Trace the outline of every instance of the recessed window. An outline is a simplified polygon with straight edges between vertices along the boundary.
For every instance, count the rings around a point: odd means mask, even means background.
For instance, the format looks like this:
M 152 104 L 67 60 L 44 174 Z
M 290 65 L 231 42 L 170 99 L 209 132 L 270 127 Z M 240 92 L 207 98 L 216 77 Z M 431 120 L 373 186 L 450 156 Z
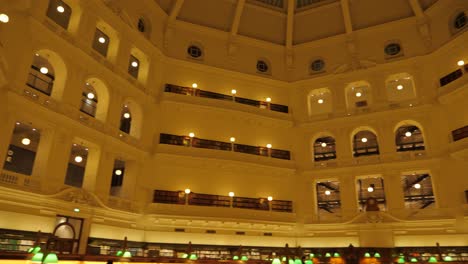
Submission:
M 259 72 L 263 73 L 267 73 L 269 70 L 269 68 L 268 63 L 263 60 L 258 60 L 257 63 L 256 67 Z
M 319 72 L 324 70 L 325 66 L 325 62 L 321 59 L 317 59 L 312 62 L 310 67 L 313 72 Z
M 142 32 L 142 33 L 146 32 L 146 24 L 144 19 L 143 18 L 139 18 L 137 25 L 138 31 Z
M 96 29 L 96 30 L 93 42 L 93 48 L 102 55 L 106 57 L 107 55 L 108 49 L 110 42 L 110 38 L 102 31 L 98 29 Z
M 47 11 L 47 16 L 52 20 L 63 28 L 67 30 L 69 23 L 72 12 L 72 9 L 66 4 L 63 1 L 59 0 L 50 0 L 49 5 Z
M 379 148 L 378 144 L 377 137 L 373 132 L 366 130 L 358 132 L 354 135 L 353 140 L 353 156 L 355 157 L 373 155 L 378 155 L 379 153 Z
M 86 83 L 83 89 L 81 100 L 81 104 L 80 111 L 90 116 L 95 117 L 96 113 L 97 106 L 98 100 L 97 94 L 94 88 L 91 84 L 87 83 Z
M 361 211 L 386 211 L 386 201 L 384 189 L 384 181 L 382 177 L 378 176 L 369 177 L 358 179 L 356 187 L 358 194 L 358 206 Z
M 127 107 L 129 106 L 124 106 L 122 110 L 121 117 L 120 126 L 120 130 L 128 134 L 130 134 L 132 120 L 132 116 L 129 108 Z
M 68 185 L 80 188 L 82 187 L 88 155 L 88 148 L 82 145 L 74 143 L 72 146 L 69 158 L 67 171 L 65 179 L 65 184 Z
M 392 44 L 388 44 L 385 48 L 385 53 L 389 56 L 393 56 L 397 55 L 401 52 L 401 48 L 400 44 L 396 43 L 390 43 Z
M 138 78 L 138 75 L 140 66 L 140 62 L 137 58 L 132 55 L 131 55 L 129 60 L 128 73 L 134 77 L 134 78 Z
M 425 173 L 419 174 L 414 173 L 402 176 L 402 184 L 404 195 L 405 204 L 405 208 L 412 209 L 419 209 L 434 208 L 435 203 L 435 199 L 433 191 L 431 178 L 429 174 Z
M 120 194 L 121 188 L 123 184 L 123 180 L 125 172 L 125 161 L 116 159 L 114 162 L 114 168 L 113 168 L 111 184 L 110 195 L 115 196 L 119 196 Z
M 335 180 L 330 181 L 324 181 L 316 183 L 317 204 L 318 210 L 318 214 L 323 217 L 331 216 L 329 214 L 341 213 L 340 189 L 339 182 Z
M 327 160 L 336 159 L 336 152 L 335 139 L 329 136 L 327 137 L 318 138 L 314 143 L 314 159 L 316 162 L 319 161 L 323 161 Z
M 46 58 L 37 54 L 33 57 L 33 61 L 29 73 L 27 81 L 27 85 L 32 88 L 46 95 L 51 95 L 54 84 L 55 77 L 54 70 L 52 66 Z
M 398 152 L 407 151 L 411 151 L 424 150 L 425 146 L 423 136 L 421 130 L 417 126 L 411 125 L 406 126 L 402 126 L 397 129 L 396 133 L 396 137 L 395 141 L 397 150 Z
M 455 17 L 454 22 L 454 26 L 456 29 L 460 29 L 466 26 L 467 22 L 466 14 L 463 12 L 461 12 Z
M 188 55 L 193 58 L 200 58 L 203 54 L 203 53 L 200 47 L 194 45 L 190 45 L 187 50 Z

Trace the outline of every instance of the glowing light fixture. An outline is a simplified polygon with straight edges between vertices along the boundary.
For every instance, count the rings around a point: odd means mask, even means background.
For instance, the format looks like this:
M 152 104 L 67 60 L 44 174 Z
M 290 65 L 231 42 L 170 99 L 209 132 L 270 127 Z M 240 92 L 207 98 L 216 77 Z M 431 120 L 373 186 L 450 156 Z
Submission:
M 306 259 L 305 262 L 305 264 L 314 264 L 312 259 Z
M 47 74 L 49 71 L 47 67 L 42 67 L 41 66 L 40 71 L 42 74 Z
M 44 253 L 40 252 L 39 252 L 35 254 L 34 255 L 31 260 L 32 263 L 38 263 L 38 264 L 42 263 L 42 260 L 44 256 Z
M 367 189 L 368 192 L 373 192 L 374 190 L 374 186 L 372 183 Z
M 65 8 L 63 6 L 59 5 L 58 7 L 57 5 L 57 10 L 59 13 L 63 13 L 65 10 Z
M 360 92 L 356 92 L 355 95 L 357 97 L 361 97 L 362 95 L 362 93 Z
M 125 119 L 129 119 L 130 117 L 130 113 L 127 112 L 123 114 L 123 116 Z
M 445 256 L 444 259 L 444 261 L 448 261 L 446 262 L 451 261 L 453 260 L 451 256 Z
M 235 89 L 232 89 L 231 92 L 231 94 L 235 95 L 237 92 Z
M 331 255 L 328 251 L 325 255 L 325 257 L 331 257 Z
M 196 254 L 195 253 L 191 253 L 189 257 L 190 260 L 197 260 L 198 258 Z
M 269 97 L 267 97 L 266 100 L 266 102 L 271 102 L 272 99 Z
M 417 183 L 415 185 L 414 183 L 414 188 L 419 189 L 421 188 L 421 184 Z
M 135 68 L 138 67 L 138 62 L 137 61 L 133 61 L 131 64 L 131 66 Z
M 371 257 L 370 253 L 368 252 L 367 251 L 364 255 L 364 257 L 368 258 Z
M 335 252 L 333 256 L 334 257 L 340 257 L 340 254 L 337 252 Z
M 235 193 L 234 192 L 230 192 L 227 194 L 231 197 L 234 197 L 235 195 Z
M 247 261 L 248 259 L 249 258 L 245 255 L 244 255 L 241 257 L 241 261 Z
M 324 142 L 322 142 L 321 145 L 321 147 L 326 147 L 328 145 Z
M 99 36 L 98 41 L 103 44 L 104 42 L 105 44 L 106 40 L 104 37 L 100 37 Z
M 269 150 L 270 148 L 271 150 L 272 146 L 271 144 L 267 144 L 266 146 Z
M 234 256 L 233 259 L 234 260 L 239 260 L 239 257 L 238 256 Z
M 235 142 L 236 138 L 235 140 L 235 137 L 230 137 L 230 142 Z
M 436 263 L 437 262 L 437 258 L 433 256 L 431 256 L 428 261 L 430 263 Z
M 188 258 L 188 254 L 187 253 L 183 253 L 182 258 Z
M 273 199 L 273 197 L 271 196 L 269 196 L 267 197 L 268 201 L 272 201 Z
M 418 262 L 417 258 L 414 258 L 414 257 L 410 259 L 410 263 L 411 261 L 413 263 Z
M 124 258 L 131 258 L 132 256 L 131 252 L 129 251 L 125 251 L 122 256 Z
M 401 85 L 397 85 L 397 90 L 402 90 L 404 88 L 403 85 L 399 84 Z
M 28 251 L 28 253 L 33 254 L 35 254 L 41 251 L 41 247 L 39 246 L 34 246 L 36 247 L 31 247 Z
M 83 157 L 82 157 L 78 155 L 79 156 L 77 156 L 74 158 L 75 162 L 80 163 L 83 161 Z
M 9 21 L 9 16 L 5 14 L 1 13 L 3 14 L 0 14 L 0 22 L 4 23 L 8 23 Z
M 380 258 L 381 257 L 380 253 L 376 252 L 374 255 L 375 258 Z
M 22 144 L 28 146 L 26 145 L 30 145 L 31 141 L 29 138 L 23 138 L 21 141 Z
M 310 257 L 312 258 L 316 256 L 315 255 L 314 253 L 310 253 L 309 256 Z
M 79 208 L 74 208 L 74 210 L 73 211 L 77 213 L 81 211 L 80 210 Z
M 404 256 L 400 256 L 398 260 L 397 259 L 397 263 L 401 264 L 404 263 L 405 263 L 405 259 Z
M 194 136 L 195 138 L 195 134 L 192 132 L 190 132 L 189 135 L 189 137 L 193 138 Z
M 412 135 L 413 134 L 409 131 L 408 130 L 405 134 L 406 137 L 411 137 Z
M 198 88 L 198 87 L 197 83 L 193 83 L 192 86 L 192 88 Z
M 187 188 L 187 190 L 186 188 L 184 192 L 187 194 L 190 194 L 191 192 L 191 190 Z
M 324 100 L 322 99 L 318 99 L 318 101 L 316 101 L 320 104 L 323 104 L 324 102 Z
M 325 191 L 325 195 L 327 195 L 327 196 L 331 194 L 331 191 L 327 190 Z
M 361 140 L 361 142 L 365 143 L 369 140 L 367 138 L 363 137 Z
M 90 99 L 94 99 L 95 97 L 95 95 L 94 94 L 90 92 L 90 93 L 87 94 L 87 98 Z
M 277 257 L 275 257 L 272 262 L 271 264 L 281 264 L 281 260 Z
M 462 60 L 459 60 L 457 63 L 458 66 L 462 66 L 466 63 Z
M 118 169 L 116 170 L 115 171 L 115 175 L 119 176 L 122 175 L 122 170 Z

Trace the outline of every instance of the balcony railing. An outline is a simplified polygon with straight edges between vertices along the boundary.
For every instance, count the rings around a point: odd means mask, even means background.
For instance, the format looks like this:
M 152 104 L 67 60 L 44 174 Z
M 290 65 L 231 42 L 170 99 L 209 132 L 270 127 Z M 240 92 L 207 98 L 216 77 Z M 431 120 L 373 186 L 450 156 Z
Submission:
M 465 126 L 463 127 L 452 131 L 452 135 L 453 141 L 457 141 L 465 138 L 468 137 L 468 126 Z
M 182 205 L 182 204 L 202 206 L 223 207 L 229 207 L 246 209 L 271 211 L 280 212 L 293 212 L 293 205 L 292 201 L 280 200 L 274 200 L 270 201 L 266 198 L 233 197 L 218 195 L 195 193 L 192 192 L 187 195 L 182 191 L 154 190 L 153 203 L 176 204 Z
M 165 144 L 183 146 L 199 148 L 203 148 L 219 150 L 239 152 L 249 154 L 269 157 L 278 159 L 291 160 L 290 151 L 277 149 L 269 149 L 265 147 L 254 146 L 218 141 L 196 138 L 197 137 L 191 138 L 187 136 L 182 136 L 160 133 L 160 144 Z
M 54 81 L 54 76 L 53 76 L 49 74 L 41 74 L 40 69 L 33 65 L 31 65 L 31 69 L 29 74 L 28 76 L 27 85 L 32 88 L 40 92 L 49 96 L 51 95 L 53 85 Z
M 406 143 L 398 145 L 397 146 L 397 152 L 411 151 L 424 150 L 425 150 L 425 147 L 424 142 L 414 142 L 410 143 Z
M 201 90 L 188 87 L 179 86 L 171 84 L 166 84 L 165 88 L 165 92 L 195 96 L 200 97 L 220 100 L 229 101 L 261 108 L 267 109 L 278 112 L 287 113 L 289 112 L 288 106 L 277 104 L 270 103 L 262 101 L 255 100 L 239 97 Z

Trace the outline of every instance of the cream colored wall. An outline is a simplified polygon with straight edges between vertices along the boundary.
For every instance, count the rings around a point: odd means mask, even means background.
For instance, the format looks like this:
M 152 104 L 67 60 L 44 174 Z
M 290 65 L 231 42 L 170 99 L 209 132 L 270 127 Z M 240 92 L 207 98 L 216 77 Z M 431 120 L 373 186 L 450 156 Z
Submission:
M 463 192 L 468 188 L 468 180 L 463 173 L 468 169 L 467 140 L 452 143 L 450 132 L 468 123 L 465 107 L 467 76 L 440 89 L 438 79 L 458 68 L 455 63 L 461 59 L 468 61 L 467 33 L 454 36 L 448 33 L 448 10 L 467 7 L 465 1 L 441 1 L 426 11 L 431 22 L 432 46 L 428 48 L 417 31 L 415 17 L 353 32 L 362 69 L 342 67 L 353 64 L 343 35 L 294 46 L 293 69 L 286 69 L 284 47 L 240 36 L 231 37 L 238 50 L 228 55 L 228 34 L 178 21 L 166 27 L 167 15 L 150 0 L 142 1 L 141 5 L 126 5 L 125 1 L 114 3 L 115 13 L 100 1 L 75 1 L 83 9 L 75 30 L 63 31 L 45 16 L 47 0 L 0 4 L 0 11 L 10 14 L 10 24 L 0 24 L 0 61 L 6 61 L 6 67 L 0 67 L 0 93 L 8 102 L 0 105 L 0 120 L 6 121 L 0 128 L 0 160 L 4 160 L 15 121 L 30 122 L 41 130 L 41 143 L 32 177 L 41 183 L 40 194 L 54 194 L 67 187 L 63 185 L 71 144 L 84 142 L 96 156 L 89 161 L 83 189 L 96 195 L 106 207 L 93 213 L 85 210 L 76 216 L 106 224 L 92 224 L 90 236 L 119 239 L 127 235 L 130 240 L 175 243 L 238 244 L 239 236 L 232 235 L 235 228 L 231 226 L 228 234 L 209 235 L 199 232 L 174 234 L 172 221 L 163 225 L 166 231 L 142 231 L 157 225 L 147 218 L 164 216 L 170 219 L 188 218 L 219 221 L 219 230 L 226 228 L 224 208 L 185 209 L 177 205 L 160 207 L 150 204 L 153 189 L 178 190 L 189 188 L 195 192 L 224 195 L 233 190 L 238 196 L 275 198 L 294 201 L 294 214 L 262 212 L 245 214 L 235 209 L 229 212 L 229 222 L 242 222 L 251 234 L 242 237 L 244 245 L 281 246 L 287 241 L 291 245 L 318 246 L 374 245 L 371 236 L 356 232 L 363 223 L 357 210 L 355 183 L 357 176 L 381 175 L 385 182 L 388 214 L 404 222 L 385 227 L 380 245 L 411 245 L 426 246 L 438 240 L 447 245 L 462 245 L 467 208 Z M 42 95 L 36 101 L 24 96 L 26 78 L 34 53 L 39 50 L 53 51 L 63 60 L 67 73 L 62 92 L 50 99 Z M 292 160 L 286 161 L 238 153 L 163 145 L 158 144 L 159 133 L 186 135 L 193 131 L 197 137 L 228 142 L 233 135 L 237 143 L 261 146 L 271 143 L 274 148 L 291 150 Z M 199 89 L 227 94 L 235 88 L 239 97 L 261 100 L 271 96 L 272 102 L 290 106 L 290 114 L 283 114 L 233 103 L 161 92 L 166 83 L 188 86 L 197 82 Z M 436 209 L 413 211 L 404 209 L 403 196 L 400 180 L 402 173 L 427 170 L 431 175 L 436 197 Z M 90 76 L 101 79 L 109 93 L 109 107 L 105 121 L 80 121 L 79 105 L 82 86 Z M 332 178 L 340 180 L 342 213 L 332 220 L 319 218 L 316 212 L 315 181 Z M 395 126 L 406 119 L 420 123 L 427 147 L 422 156 L 395 152 Z M 388 76 L 403 72 L 413 75 L 417 98 L 391 108 L 385 85 Z M 354 130 L 368 126 L 377 132 L 381 155 L 369 158 L 352 158 L 351 138 Z M 349 112 L 346 107 L 345 87 L 356 80 L 370 83 L 372 100 L 368 113 Z M 91 50 L 91 40 L 99 20 L 114 30 L 111 41 L 118 41 L 113 59 L 101 58 Z M 312 142 L 323 132 L 333 134 L 337 143 L 337 161 L 328 164 L 313 163 Z M 120 136 L 118 129 L 122 105 L 131 101 L 130 107 L 141 107 L 141 136 Z M 308 111 L 307 96 L 313 89 L 330 88 L 333 112 L 328 115 L 315 116 Z M 44 230 L 50 229 L 49 218 L 19 214 L 9 206 L 0 227 L 34 231 L 38 226 L 11 220 L 17 217 L 42 224 Z M 148 77 L 137 81 L 127 75 L 128 57 L 135 48 L 148 58 Z M 108 197 L 113 164 L 115 158 L 126 160 L 128 168 L 120 197 Z M 383 44 L 389 39 L 400 39 L 406 56 L 393 60 L 383 60 Z M 203 43 L 205 56 L 203 61 L 188 60 L 185 49 L 192 40 Z M 136 31 L 134 25 L 141 14 L 152 20 L 151 32 L 147 39 Z M 258 57 L 266 57 L 272 64 L 272 76 L 266 76 L 255 73 L 255 64 Z M 326 73 L 311 76 L 307 67 L 316 56 L 326 59 Z M 422 219 L 440 220 L 447 229 L 454 228 L 455 234 L 431 236 L 430 228 L 438 225 Z M 259 222 L 280 226 L 293 225 L 293 230 L 271 228 L 274 237 L 264 238 Z M 43 206 L 50 209 L 60 197 L 45 197 L 52 202 Z M 397 236 L 387 230 L 405 230 L 407 235 Z M 67 213 L 77 204 L 69 203 Z M 28 186 L 16 186 L 29 191 Z

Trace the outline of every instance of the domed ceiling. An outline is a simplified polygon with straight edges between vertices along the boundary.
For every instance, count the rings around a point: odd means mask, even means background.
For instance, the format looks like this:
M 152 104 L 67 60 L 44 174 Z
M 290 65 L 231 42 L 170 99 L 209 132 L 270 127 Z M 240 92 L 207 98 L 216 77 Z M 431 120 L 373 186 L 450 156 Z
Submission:
M 347 33 L 414 16 L 418 8 L 425 10 L 438 0 L 154 0 L 167 14 L 178 20 L 227 32 L 282 45 L 295 45 Z

